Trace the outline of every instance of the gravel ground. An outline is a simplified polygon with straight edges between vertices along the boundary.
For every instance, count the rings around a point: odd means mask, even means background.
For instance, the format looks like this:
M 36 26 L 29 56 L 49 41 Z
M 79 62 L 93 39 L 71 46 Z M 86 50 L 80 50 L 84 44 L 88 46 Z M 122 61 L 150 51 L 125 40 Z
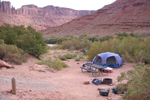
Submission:
M 0 93 L 0 100 L 11 100 L 9 99 L 5 96 Z
M 46 81 L 38 81 L 31 79 L 16 78 L 16 87 L 29 89 L 34 90 L 38 90 L 47 92 L 51 92 L 57 90 L 53 87 L 55 86 L 50 82 Z M 8 76 L 0 75 L 0 81 L 1 79 L 0 84 L 1 85 L 2 85 L 6 86 L 11 87 L 11 81 L 12 77 L 10 76 Z

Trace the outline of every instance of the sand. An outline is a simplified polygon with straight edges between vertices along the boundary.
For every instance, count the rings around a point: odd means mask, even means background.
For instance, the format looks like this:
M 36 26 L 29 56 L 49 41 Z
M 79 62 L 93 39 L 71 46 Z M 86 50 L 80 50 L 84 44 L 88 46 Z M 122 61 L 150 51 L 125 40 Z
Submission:
M 133 64 L 129 63 L 124 63 L 124 64 L 121 68 L 117 69 L 113 69 L 113 73 L 111 73 L 106 76 L 100 76 L 95 78 L 97 78 L 101 80 L 103 80 L 103 78 L 111 78 L 113 81 L 113 86 L 101 84 L 97 85 L 93 84 L 92 81 L 95 77 L 94 76 L 93 78 L 92 73 L 86 72 L 87 73 L 82 73 L 80 68 L 83 64 L 83 63 L 87 62 L 86 60 L 76 61 L 74 59 L 70 59 L 66 61 L 65 61 L 70 67 L 62 69 L 61 71 L 57 71 L 47 70 L 49 69 L 45 66 L 41 66 L 43 67 L 39 69 L 33 69 L 33 67 L 38 60 L 39 59 L 33 58 L 35 57 L 30 56 L 27 62 L 22 64 L 23 65 L 13 65 L 14 68 L 12 69 L 1 68 L 0 71 L 0 100 L 110 100 L 108 99 L 115 100 L 120 100 L 122 99 L 121 95 L 119 95 L 113 94 L 111 89 L 117 85 L 118 84 L 117 80 L 117 76 L 119 76 L 121 72 L 127 71 L 128 70 L 133 69 Z M 107 96 L 101 96 L 99 93 L 98 88 L 109 88 L 110 90 L 109 95 Z M 11 79 L 14 77 L 16 81 L 16 95 L 12 94 L 11 91 L 12 90 Z M 85 85 L 83 81 L 90 81 L 90 84 Z M 42 70 L 43 71 L 38 71 L 38 70 Z

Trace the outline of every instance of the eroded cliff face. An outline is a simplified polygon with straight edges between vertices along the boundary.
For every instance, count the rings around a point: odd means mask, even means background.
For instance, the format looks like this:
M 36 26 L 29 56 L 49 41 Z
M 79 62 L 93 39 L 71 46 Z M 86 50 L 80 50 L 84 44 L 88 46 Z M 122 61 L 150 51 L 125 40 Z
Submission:
M 49 15 L 53 16 L 51 15 L 64 16 L 78 16 L 89 15 L 93 13 L 94 12 L 96 11 L 80 11 L 82 10 L 78 11 L 80 10 L 75 10 L 67 8 L 63 8 L 51 6 L 47 6 L 42 8 L 38 8 L 37 6 L 33 5 L 25 5 L 27 6 L 23 6 L 22 8 L 16 10 L 16 14 L 28 15 L 32 15 L 45 16 L 51 16 Z
M 58 26 L 69 21 L 70 21 L 75 18 L 81 16 L 85 15 L 89 15 L 95 12 L 96 11 L 89 11 L 85 10 L 85 11 L 69 9 L 70 8 L 64 8 L 51 6 L 47 6 L 42 8 L 40 8 L 35 5 L 25 5 L 18 9 L 16 9 L 13 7 L 11 7 L 11 3 L 8 1 L 0 1 L 0 13 L 1 17 L 0 22 L 0 26 L 3 23 L 7 23 L 13 25 L 23 25 L 27 26 L 29 25 L 33 27 L 37 30 L 41 30 L 46 28 L 49 27 Z
M 45 33 L 46 37 L 48 35 L 69 35 L 67 34 L 74 35 L 88 34 L 91 35 L 114 35 L 117 33 L 127 32 L 130 33 L 134 32 L 135 33 L 145 34 L 150 33 L 150 0 L 116 0 L 115 2 L 109 5 L 104 6 L 103 8 L 90 15 L 83 16 L 75 19 L 70 22 L 64 24 L 58 27 L 53 28 L 49 28 L 45 30 L 41 31 L 41 32 Z
M 5 1 L 1 2 L 0 0 L 0 11 L 6 13 L 11 13 L 10 4 L 10 2 L 9 1 Z

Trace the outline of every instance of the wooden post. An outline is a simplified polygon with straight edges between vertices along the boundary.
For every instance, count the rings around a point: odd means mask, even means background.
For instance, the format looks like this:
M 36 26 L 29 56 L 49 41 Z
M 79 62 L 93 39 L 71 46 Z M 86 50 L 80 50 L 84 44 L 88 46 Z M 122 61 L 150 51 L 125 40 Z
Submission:
M 14 76 L 12 79 L 12 94 L 16 94 L 16 82 Z

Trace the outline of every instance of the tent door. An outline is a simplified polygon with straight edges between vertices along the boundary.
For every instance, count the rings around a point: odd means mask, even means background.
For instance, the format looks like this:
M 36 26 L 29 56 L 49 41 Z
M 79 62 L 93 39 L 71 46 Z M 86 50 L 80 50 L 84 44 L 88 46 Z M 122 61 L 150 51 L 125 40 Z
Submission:
M 106 64 L 116 64 L 117 62 L 116 63 L 116 58 L 113 56 L 106 59 Z
M 102 61 L 101 57 L 97 56 L 94 62 L 101 63 L 102 63 Z

